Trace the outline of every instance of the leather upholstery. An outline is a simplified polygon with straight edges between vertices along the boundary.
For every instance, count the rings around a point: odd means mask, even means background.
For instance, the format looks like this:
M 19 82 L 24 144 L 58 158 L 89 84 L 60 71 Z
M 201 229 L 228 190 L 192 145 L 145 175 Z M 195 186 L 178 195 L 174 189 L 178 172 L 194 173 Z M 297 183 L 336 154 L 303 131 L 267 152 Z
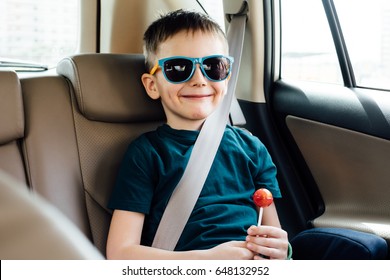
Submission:
M 136 54 L 131 55 L 109 54 L 89 54 L 75 56 L 63 59 L 57 66 L 57 72 L 70 80 L 74 89 L 78 107 L 83 116 L 90 120 L 110 122 L 118 122 L 151 121 L 160 120 L 163 116 L 163 112 L 159 102 L 153 102 L 147 95 L 144 90 L 141 80 L 141 76 L 145 71 L 144 56 Z
M 86 236 L 91 236 L 85 202 L 85 197 L 82 182 L 74 124 L 69 85 L 63 77 L 49 77 L 29 78 L 21 80 L 25 104 L 26 126 L 26 136 L 24 140 L 24 152 L 27 171 L 31 189 L 36 192 L 55 205 L 83 231 Z
M 23 105 L 22 94 L 19 80 L 16 73 L 11 71 L 0 71 L 0 120 L 2 120 L 0 128 L 0 145 L 11 141 L 17 139 L 24 137 L 24 124 Z
M 21 259 L 38 259 L 42 260 L 53 259 L 89 259 L 98 260 L 104 258 L 98 251 L 80 231 L 61 213 L 54 207 L 50 205 L 39 196 L 30 194 L 25 187 L 0 170 L 0 203 L 1 207 L 0 216 L 1 227 L 0 236 L 0 259 L 4 260 L 8 259 L 12 260 Z
M 89 54 L 67 58 L 59 63 L 58 70 L 61 76 L 22 79 L 23 94 L 25 95 L 26 129 L 27 133 L 24 145 L 26 164 L 32 188 L 55 205 L 83 231 L 93 242 L 104 255 L 106 240 L 112 213 L 107 206 L 118 168 L 128 144 L 141 133 L 152 130 L 166 120 L 160 102 L 150 99 L 145 93 L 140 80 L 144 65 L 142 55 Z
M 3 170 L 17 179 L 22 182 L 27 183 L 19 142 L 22 137 L 24 137 L 24 116 L 22 94 L 20 82 L 15 72 L 9 71 L 0 71 L 0 169 Z

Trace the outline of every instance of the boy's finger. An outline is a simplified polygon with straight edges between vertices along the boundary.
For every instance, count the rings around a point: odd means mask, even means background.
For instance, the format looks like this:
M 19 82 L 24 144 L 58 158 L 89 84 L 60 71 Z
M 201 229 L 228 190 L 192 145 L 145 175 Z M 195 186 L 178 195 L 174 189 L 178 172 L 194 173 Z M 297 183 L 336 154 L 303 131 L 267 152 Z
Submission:
M 257 236 L 255 235 L 261 236 L 265 236 L 279 238 L 286 238 L 286 233 L 284 230 L 270 226 L 259 226 L 261 227 L 255 226 L 250 226 L 247 231 L 248 235 L 250 235 Z

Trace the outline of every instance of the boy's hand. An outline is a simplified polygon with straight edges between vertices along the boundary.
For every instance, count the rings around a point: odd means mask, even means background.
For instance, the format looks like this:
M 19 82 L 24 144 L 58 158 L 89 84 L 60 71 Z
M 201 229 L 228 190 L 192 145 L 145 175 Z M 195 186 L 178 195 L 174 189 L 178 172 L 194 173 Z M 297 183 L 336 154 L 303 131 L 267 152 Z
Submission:
M 219 245 L 208 250 L 207 254 L 208 253 L 207 259 L 215 259 L 219 260 L 226 259 L 249 260 L 254 259 L 255 253 L 250 250 L 246 247 L 247 242 L 243 241 L 231 241 Z
M 255 254 L 254 259 L 258 260 L 261 259 L 279 259 L 283 260 L 287 258 L 288 248 L 288 241 L 287 232 L 282 229 L 277 227 L 267 226 L 252 226 L 247 230 L 248 235 L 246 238 L 247 244 L 247 248 Z

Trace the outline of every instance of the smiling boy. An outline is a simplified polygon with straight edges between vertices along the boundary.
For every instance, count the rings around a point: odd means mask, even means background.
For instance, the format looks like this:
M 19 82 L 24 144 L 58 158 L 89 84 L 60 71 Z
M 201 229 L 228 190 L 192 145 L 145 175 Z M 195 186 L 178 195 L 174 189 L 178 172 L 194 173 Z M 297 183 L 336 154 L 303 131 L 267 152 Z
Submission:
M 262 227 L 253 226 L 257 220 L 257 210 L 252 200 L 252 196 L 255 190 L 263 187 L 269 189 L 276 198 L 281 196 L 276 179 L 276 169 L 265 147 L 257 138 L 238 128 L 227 126 L 220 146 L 203 189 L 174 252 L 150 247 L 167 202 L 184 171 L 196 139 L 204 121 L 218 107 L 226 93 L 233 58 L 229 57 L 227 41 L 223 32 L 217 24 L 207 16 L 198 13 L 179 10 L 161 17 L 149 26 L 144 36 L 146 64 L 150 72 L 143 75 L 142 80 L 147 93 L 152 99 L 160 99 L 166 115 L 167 122 L 155 131 L 144 134 L 130 144 L 123 160 L 109 205 L 114 211 L 107 243 L 107 257 L 114 259 L 263 259 L 259 256 L 267 256 L 271 259 L 286 259 L 288 246 L 287 233 L 281 229 L 276 209 L 274 204 L 264 210 Z

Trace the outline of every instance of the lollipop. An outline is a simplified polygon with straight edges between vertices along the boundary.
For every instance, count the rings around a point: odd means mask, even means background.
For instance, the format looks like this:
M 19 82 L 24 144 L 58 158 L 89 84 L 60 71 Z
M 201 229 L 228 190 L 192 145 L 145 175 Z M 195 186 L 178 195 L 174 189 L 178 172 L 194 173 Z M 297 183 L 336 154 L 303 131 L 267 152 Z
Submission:
M 264 188 L 260 188 L 262 189 L 259 189 L 254 193 L 253 198 L 254 203 L 260 208 L 258 220 L 258 226 L 262 225 L 261 224 L 263 212 L 263 208 L 268 207 L 273 202 L 273 198 L 272 193 L 268 190 Z

